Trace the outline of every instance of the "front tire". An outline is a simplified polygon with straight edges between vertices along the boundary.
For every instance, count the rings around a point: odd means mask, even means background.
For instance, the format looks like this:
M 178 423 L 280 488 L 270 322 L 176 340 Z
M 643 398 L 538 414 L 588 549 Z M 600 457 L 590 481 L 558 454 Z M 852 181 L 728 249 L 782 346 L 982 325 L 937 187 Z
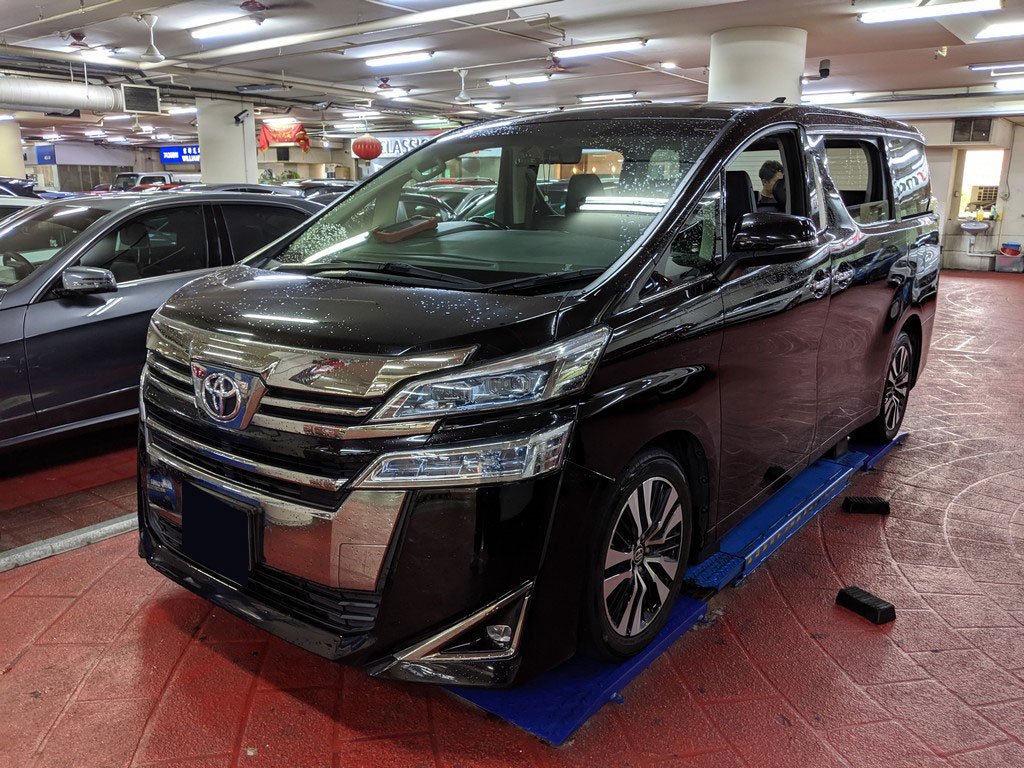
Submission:
M 897 437 L 905 415 L 911 384 L 915 354 L 914 343 L 906 332 L 900 332 L 888 362 L 885 374 L 881 407 L 874 420 L 861 429 L 857 436 L 868 441 L 878 443 L 887 443 Z
M 627 467 L 601 514 L 592 543 L 587 575 L 586 602 L 582 617 L 582 639 L 585 649 L 592 655 L 611 660 L 622 660 L 640 652 L 661 630 L 668 618 L 684 577 L 690 545 L 692 524 L 692 501 L 686 477 L 678 462 L 666 451 L 652 450 L 639 455 Z

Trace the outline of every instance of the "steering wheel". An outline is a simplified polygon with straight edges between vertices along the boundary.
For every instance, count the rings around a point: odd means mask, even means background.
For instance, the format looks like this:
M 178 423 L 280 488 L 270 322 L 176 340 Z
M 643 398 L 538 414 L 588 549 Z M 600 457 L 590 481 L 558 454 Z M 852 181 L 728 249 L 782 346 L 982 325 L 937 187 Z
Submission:
M 508 230 L 509 226 L 501 222 L 482 216 L 474 216 L 467 219 L 467 221 L 483 225 L 489 228 L 503 230 Z
M 8 266 L 14 268 L 16 276 L 21 280 L 34 270 L 32 263 L 21 254 L 14 251 L 5 251 L 0 257 L 0 261 L 4 266 Z

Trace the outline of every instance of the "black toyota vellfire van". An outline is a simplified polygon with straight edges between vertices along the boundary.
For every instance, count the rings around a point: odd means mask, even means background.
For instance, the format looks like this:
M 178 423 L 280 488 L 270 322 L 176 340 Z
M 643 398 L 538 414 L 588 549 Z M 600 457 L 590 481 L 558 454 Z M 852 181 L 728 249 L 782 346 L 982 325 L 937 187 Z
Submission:
M 218 605 L 320 655 L 363 665 L 374 675 L 446 683 L 504 686 L 551 667 L 581 649 L 613 660 L 637 653 L 660 630 L 688 567 L 714 554 L 721 537 L 801 469 L 855 432 L 881 442 L 895 436 L 929 348 L 938 282 L 938 233 L 921 136 L 905 124 L 815 107 L 720 105 L 600 108 L 493 122 L 445 134 L 388 166 L 333 206 L 243 263 L 200 278 L 178 291 L 152 318 L 143 380 L 140 467 L 140 551 L 154 568 Z M 455 217 L 420 216 L 402 189 L 446 178 L 479 179 L 494 192 Z

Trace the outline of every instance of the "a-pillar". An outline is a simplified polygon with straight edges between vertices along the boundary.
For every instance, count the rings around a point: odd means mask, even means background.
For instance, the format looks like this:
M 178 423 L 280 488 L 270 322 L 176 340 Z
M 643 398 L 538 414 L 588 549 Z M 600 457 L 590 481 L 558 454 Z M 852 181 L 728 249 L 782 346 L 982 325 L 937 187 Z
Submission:
M 807 30 L 787 27 L 738 27 L 715 32 L 711 37 L 708 100 L 719 102 L 770 102 L 782 96 L 787 104 L 799 104 L 801 95 L 801 77 L 805 70 Z
M 0 121 L 0 176 L 17 178 L 21 179 L 25 178 L 25 167 L 20 127 L 16 121 L 10 120 Z
M 201 98 L 196 98 L 201 177 L 204 183 L 257 183 L 259 175 L 257 164 L 257 147 L 252 103 Z

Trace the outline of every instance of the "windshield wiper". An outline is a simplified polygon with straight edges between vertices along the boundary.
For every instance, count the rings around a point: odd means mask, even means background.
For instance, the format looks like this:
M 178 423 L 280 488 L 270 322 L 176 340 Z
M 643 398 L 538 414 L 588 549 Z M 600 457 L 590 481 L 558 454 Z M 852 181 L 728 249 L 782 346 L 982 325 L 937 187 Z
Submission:
M 285 264 L 276 268 L 277 271 L 292 271 L 333 272 L 346 273 L 350 271 L 360 273 L 377 273 L 418 278 L 465 288 L 479 288 L 481 284 L 477 281 L 441 271 L 400 262 L 390 262 L 382 263 L 365 261 L 337 261 L 312 264 Z
M 588 268 L 522 277 L 486 285 L 479 290 L 486 292 L 501 292 L 511 290 L 550 287 L 575 283 L 595 277 L 605 272 L 605 268 Z

